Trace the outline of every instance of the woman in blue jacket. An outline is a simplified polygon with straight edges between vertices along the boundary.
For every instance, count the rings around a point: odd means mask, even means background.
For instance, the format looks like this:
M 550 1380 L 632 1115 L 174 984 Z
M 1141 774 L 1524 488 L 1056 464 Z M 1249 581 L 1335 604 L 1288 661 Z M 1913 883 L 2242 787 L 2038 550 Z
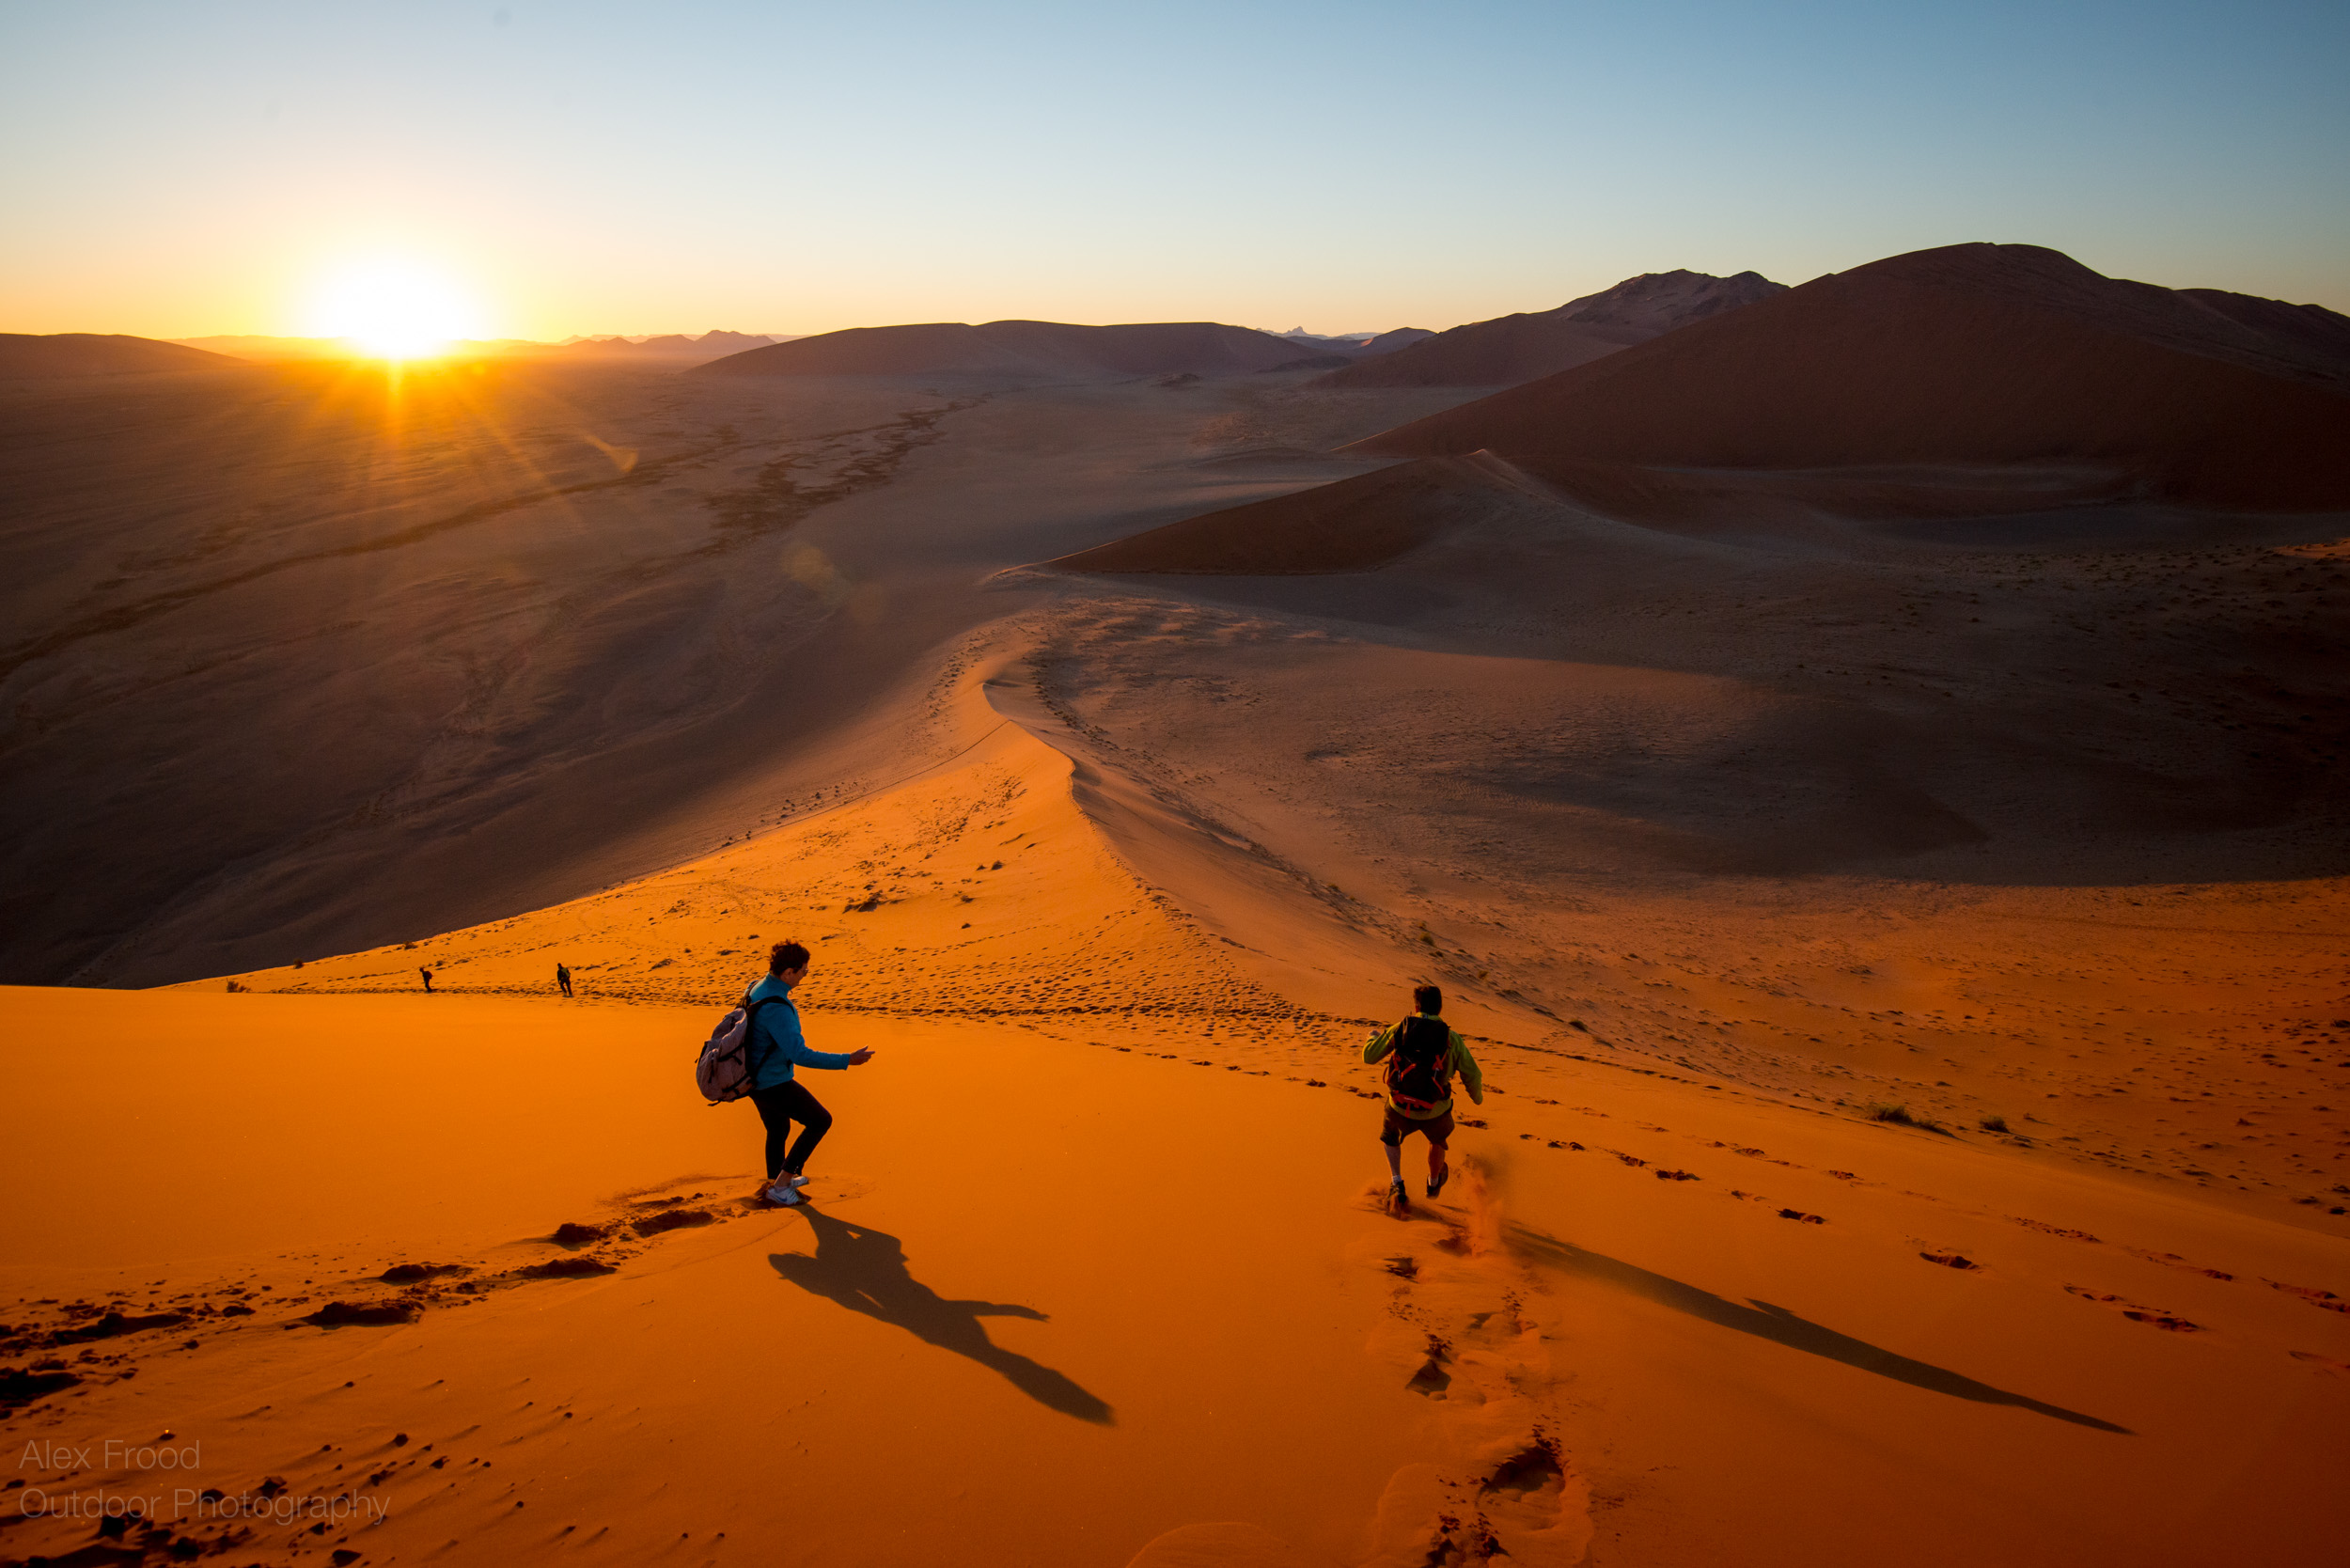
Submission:
M 804 945 L 787 940 L 772 948 L 769 975 L 749 992 L 747 1001 L 756 1008 L 750 1022 L 750 1058 L 758 1063 L 750 1097 L 766 1127 L 766 1199 L 781 1205 L 798 1204 L 806 1163 L 833 1122 L 831 1115 L 795 1077 L 795 1068 L 843 1069 L 870 1061 L 875 1054 L 869 1048 L 843 1054 L 814 1051 L 806 1044 L 797 1011 L 788 993 L 807 977 L 811 954 Z M 795 1141 L 791 1137 L 791 1124 L 796 1121 L 801 1129 Z

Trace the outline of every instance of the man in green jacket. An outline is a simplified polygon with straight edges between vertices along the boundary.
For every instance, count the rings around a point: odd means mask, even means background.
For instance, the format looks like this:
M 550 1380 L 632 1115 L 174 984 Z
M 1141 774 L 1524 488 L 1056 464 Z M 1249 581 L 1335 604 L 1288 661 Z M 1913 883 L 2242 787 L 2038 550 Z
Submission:
M 1409 1204 L 1401 1170 L 1401 1148 L 1403 1137 L 1418 1131 L 1429 1141 L 1428 1198 L 1437 1197 L 1448 1180 L 1447 1147 L 1453 1126 L 1450 1078 L 1457 1073 L 1476 1105 L 1482 1102 L 1481 1074 L 1461 1035 L 1441 1021 L 1442 994 L 1438 987 L 1428 983 L 1415 988 L 1415 1014 L 1370 1038 L 1363 1049 L 1363 1059 L 1369 1064 L 1392 1057 L 1385 1074 L 1387 1102 L 1381 1137 L 1391 1179 L 1390 1201 L 1400 1209 Z

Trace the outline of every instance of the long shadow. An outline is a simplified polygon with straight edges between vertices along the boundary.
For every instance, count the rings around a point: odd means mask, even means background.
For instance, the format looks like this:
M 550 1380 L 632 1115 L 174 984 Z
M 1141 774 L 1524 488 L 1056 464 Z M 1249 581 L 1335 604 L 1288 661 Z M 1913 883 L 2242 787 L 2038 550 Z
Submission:
M 1759 1301 L 1742 1306 L 1702 1290 L 1513 1224 L 1509 1227 L 1509 1245 L 1533 1262 L 1606 1283 L 1694 1317 L 1935 1392 L 1981 1403 L 2013 1405 L 2058 1419 L 2108 1433 L 2133 1435 L 2131 1429 L 1978 1382 L 1964 1375 L 1889 1352 L 1803 1319 L 1783 1309 Z
M 1003 1375 L 1024 1393 L 1058 1412 L 1100 1425 L 1115 1424 L 1111 1407 L 1064 1374 L 992 1343 L 979 1319 L 1000 1315 L 1045 1322 L 1047 1314 L 1027 1306 L 944 1298 L 910 1276 L 903 1248 L 897 1237 L 827 1215 L 806 1202 L 800 1208 L 818 1240 L 815 1255 L 771 1253 L 770 1262 L 783 1278 L 848 1309 L 905 1329 L 928 1343 L 965 1356 Z

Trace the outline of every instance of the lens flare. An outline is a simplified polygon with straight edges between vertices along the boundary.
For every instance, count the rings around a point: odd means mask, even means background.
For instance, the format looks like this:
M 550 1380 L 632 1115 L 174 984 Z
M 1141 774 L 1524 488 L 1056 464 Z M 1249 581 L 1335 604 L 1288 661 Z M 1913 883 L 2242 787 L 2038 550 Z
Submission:
M 346 339 L 368 356 L 398 361 L 429 357 L 445 353 L 454 339 L 480 336 L 479 308 L 446 278 L 413 263 L 386 260 L 353 268 L 328 281 L 319 291 L 312 313 L 312 329 L 320 336 Z

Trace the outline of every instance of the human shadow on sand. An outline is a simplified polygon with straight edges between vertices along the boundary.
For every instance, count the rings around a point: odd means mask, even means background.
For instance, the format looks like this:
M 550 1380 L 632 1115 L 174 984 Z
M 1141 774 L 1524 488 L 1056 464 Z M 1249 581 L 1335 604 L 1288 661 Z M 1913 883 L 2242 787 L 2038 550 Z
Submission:
M 1925 1389 L 1980 1403 L 2012 1405 L 2064 1421 L 2109 1433 L 2133 1435 L 2131 1429 L 1978 1382 L 1958 1373 L 1898 1355 L 1795 1316 L 1784 1309 L 1758 1301 L 1743 1306 L 1700 1289 L 1513 1224 L 1508 1227 L 1509 1246 L 1534 1262 L 1604 1282 L 1694 1317 Z
M 992 1343 L 979 1319 L 992 1315 L 1046 1321 L 1048 1314 L 1027 1306 L 945 1298 L 911 1277 L 901 1242 L 892 1235 L 835 1218 L 806 1203 L 799 1208 L 817 1238 L 815 1254 L 772 1253 L 769 1262 L 785 1279 L 841 1306 L 907 1330 L 928 1343 L 969 1358 L 1003 1375 L 1021 1391 L 1058 1412 L 1097 1424 L 1115 1425 L 1111 1407 L 1064 1374 Z

